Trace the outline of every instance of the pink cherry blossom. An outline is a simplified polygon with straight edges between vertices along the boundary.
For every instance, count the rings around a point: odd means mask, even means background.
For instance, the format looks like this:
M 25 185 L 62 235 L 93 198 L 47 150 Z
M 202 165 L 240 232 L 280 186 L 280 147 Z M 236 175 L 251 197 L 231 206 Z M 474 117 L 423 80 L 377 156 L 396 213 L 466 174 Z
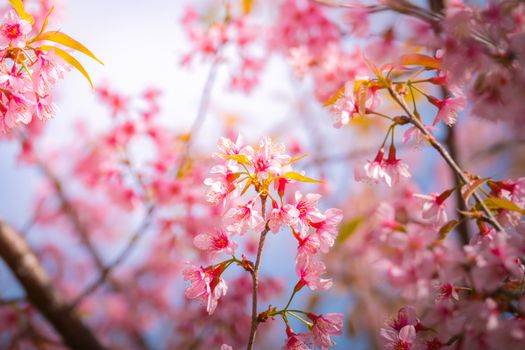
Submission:
M 283 225 L 288 226 L 292 226 L 296 224 L 298 220 L 300 213 L 298 209 L 294 206 L 290 204 L 285 204 L 285 205 L 274 208 L 272 210 L 269 217 L 269 227 L 273 233 L 277 233 Z
M 210 315 L 213 314 L 218 304 L 218 300 L 226 294 L 227 290 L 227 286 L 226 284 L 220 275 L 222 272 L 222 265 L 214 269 L 212 267 L 204 268 L 191 265 L 183 273 L 185 280 L 190 282 L 191 286 L 186 289 L 185 296 L 190 299 L 195 299 L 199 300 L 206 305 L 206 310 Z
M 262 175 L 263 179 L 268 173 L 279 176 L 283 174 L 283 171 L 289 163 L 291 158 L 288 155 L 284 154 L 285 148 L 283 144 L 275 143 L 268 137 L 263 137 L 258 146 L 251 154 L 252 163 L 256 173 Z
M 231 240 L 231 232 L 222 229 L 218 229 L 209 233 L 203 233 L 196 236 L 193 241 L 196 247 L 202 250 L 207 251 L 211 253 L 217 253 L 224 252 L 232 256 L 237 246 L 235 242 Z
M 322 196 L 319 194 L 313 193 L 309 193 L 304 196 L 300 191 L 295 191 L 295 207 L 299 213 L 298 217 L 300 222 L 304 227 L 308 226 L 312 222 L 316 222 L 320 221 L 324 219 L 324 217 L 317 207 L 317 203 Z
M 232 231 L 236 232 L 242 235 L 249 229 L 260 230 L 264 221 L 264 220 L 259 213 L 255 208 L 256 198 L 247 202 L 246 204 L 237 206 L 228 210 L 228 211 L 225 215 L 225 223 L 228 224 L 228 229 Z
M 308 314 L 309 318 L 313 321 L 312 330 L 313 335 L 314 339 L 314 345 L 322 350 L 326 350 L 336 345 L 334 341 L 331 338 L 331 336 L 337 336 L 342 334 L 343 318 L 345 317 L 341 314 L 337 313 L 327 313 L 329 314 L 318 315 Z
M 392 145 L 389 152 L 389 156 L 384 162 L 384 180 L 389 187 L 393 185 L 398 183 L 401 176 L 406 177 L 404 178 L 409 178 L 411 175 L 408 169 L 408 165 L 401 160 L 396 158 L 396 154 L 395 147 Z
M 338 234 L 338 229 L 337 227 L 342 220 L 343 216 L 342 210 L 335 208 L 331 208 L 325 211 L 323 220 L 318 222 L 312 222 L 310 225 L 316 229 L 316 234 L 319 238 L 320 250 L 324 253 L 328 253 L 329 249 L 334 245 L 336 238 Z
M 311 346 L 312 340 L 311 341 L 312 335 L 309 333 L 301 333 L 297 334 L 293 332 L 293 330 L 288 326 L 286 331 L 287 335 L 287 338 L 284 345 L 283 344 L 282 350 L 310 350 Z
M 4 17 L 4 22 L 0 27 L 0 46 L 7 46 L 7 45 L 21 48 L 25 46 L 26 36 L 32 29 L 31 25 L 28 21 L 20 19 L 16 12 L 14 10 L 10 10 Z
M 438 112 L 433 122 L 433 125 L 436 125 L 440 120 L 449 126 L 453 126 L 456 122 L 458 113 L 465 108 L 466 101 L 464 97 L 460 95 L 452 98 L 448 98 L 441 100 L 431 97 L 429 97 L 429 101 L 433 104 L 438 108 Z
M 399 333 L 392 330 L 386 329 L 381 329 L 381 334 L 386 341 L 385 345 L 387 349 L 398 350 L 407 350 L 414 349 L 414 342 L 416 338 L 416 332 L 415 327 L 411 325 L 407 325 L 402 328 Z
M 422 218 L 431 220 L 437 226 L 442 225 L 447 222 L 447 218 L 446 207 L 445 201 L 446 197 L 444 198 L 439 193 L 433 193 L 429 195 L 418 194 L 414 194 L 414 197 L 421 199 L 423 203 L 422 210 Z
M 299 285 L 307 285 L 310 289 L 315 290 L 319 289 L 324 290 L 329 289 L 332 285 L 332 279 L 324 279 L 319 276 L 324 274 L 326 270 L 326 267 L 323 262 L 313 259 L 306 255 L 299 255 L 296 260 L 296 272 L 300 279 Z
M 37 61 L 32 67 L 33 69 L 33 74 L 32 78 L 35 90 L 42 95 L 48 94 L 49 90 L 57 84 L 59 80 L 63 78 L 63 73 L 70 69 L 53 52 L 51 49 L 48 53 L 38 52 Z
M 360 181 L 377 183 L 383 179 L 387 176 L 386 171 L 385 164 L 383 160 L 384 154 L 384 150 L 382 147 L 373 161 L 369 161 L 362 167 L 356 167 L 354 173 L 354 177 L 356 181 Z

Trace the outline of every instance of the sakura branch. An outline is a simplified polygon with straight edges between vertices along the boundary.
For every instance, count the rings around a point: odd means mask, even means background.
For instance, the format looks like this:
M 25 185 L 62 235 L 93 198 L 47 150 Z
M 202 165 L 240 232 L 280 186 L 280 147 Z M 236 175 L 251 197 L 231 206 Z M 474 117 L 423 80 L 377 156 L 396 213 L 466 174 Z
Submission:
M 104 348 L 75 312 L 69 309 L 61 294 L 57 290 L 53 288 L 51 281 L 46 273 L 42 268 L 38 260 L 23 238 L 22 238 L 14 231 L 2 221 L 0 221 L 0 255 L 14 273 L 26 291 L 27 297 L 31 302 L 50 322 L 61 336 L 66 344 L 72 348 L 85 349 L 104 349 Z
M 34 27 L 35 22 L 34 17 L 24 9 L 24 3 L 20 0 L 9 0 L 13 8 L 7 13 L 0 27 L 0 49 L 1 53 L 0 68 L 0 132 L 5 133 L 22 124 L 27 125 L 35 118 L 43 121 L 53 117 L 56 108 L 51 99 L 51 90 L 63 76 L 64 72 L 73 67 L 83 74 L 92 86 L 91 80 L 87 72 L 77 59 L 72 56 L 67 50 L 76 50 L 102 63 L 92 52 L 80 43 L 61 31 L 46 31 L 49 17 L 53 9 L 52 7 L 40 28 Z M 50 41 L 53 45 L 44 43 Z
M 292 165 L 302 157 L 292 158 L 286 154 L 284 145 L 272 142 L 270 138 L 264 137 L 256 148 L 245 144 L 240 136 L 235 142 L 222 137 L 218 145 L 219 151 L 213 155 L 220 163 L 212 168 L 213 177 L 207 178 L 204 182 L 209 188 L 207 195 L 210 203 L 222 206 L 225 210 L 223 226 L 212 233 L 202 233 L 196 236 L 194 240 L 196 247 L 205 251 L 213 258 L 222 253 L 230 254 L 231 258 L 207 267 L 190 266 L 185 272 L 185 279 L 191 282 L 191 286 L 186 290 L 186 296 L 204 303 L 209 314 L 213 313 L 217 307 L 219 299 L 225 295 L 228 289 L 222 275 L 232 264 L 237 264 L 252 275 L 252 310 L 250 331 L 247 341 L 247 349 L 253 349 L 255 342 L 258 325 L 278 315 L 283 319 L 287 336 L 286 347 L 292 349 L 299 340 L 288 323 L 288 315 L 296 317 L 312 329 L 312 333 L 305 333 L 300 336 L 301 342 L 326 349 L 336 344 L 330 339 L 330 335 L 339 335 L 342 323 L 342 315 L 317 316 L 303 311 L 288 309 L 294 296 L 306 285 L 313 290 L 326 290 L 332 285 L 332 281 L 321 277 L 325 271 L 325 265 L 315 257 L 320 252 L 326 253 L 334 245 L 338 224 L 342 218 L 341 210 L 332 208 L 322 213 L 316 206 L 321 196 L 314 193 L 304 195 L 298 190 L 292 197 L 289 189 L 301 182 L 319 182 L 293 170 Z M 299 279 L 285 308 L 281 310 L 274 308 L 258 313 L 259 274 L 266 237 L 270 231 L 277 235 L 282 229 L 288 228 L 297 241 L 296 270 Z M 241 261 L 235 257 L 238 244 L 232 239 L 236 236 L 242 236 L 254 231 L 259 234 L 255 262 L 250 261 L 243 253 Z M 313 325 L 296 314 L 303 313 L 313 320 Z M 267 200 L 272 204 L 271 213 L 266 212 Z M 251 187 L 253 194 L 247 201 L 243 197 L 249 193 Z M 260 202 L 260 211 L 256 209 L 256 202 Z M 329 328 L 322 325 L 326 322 L 330 323 Z

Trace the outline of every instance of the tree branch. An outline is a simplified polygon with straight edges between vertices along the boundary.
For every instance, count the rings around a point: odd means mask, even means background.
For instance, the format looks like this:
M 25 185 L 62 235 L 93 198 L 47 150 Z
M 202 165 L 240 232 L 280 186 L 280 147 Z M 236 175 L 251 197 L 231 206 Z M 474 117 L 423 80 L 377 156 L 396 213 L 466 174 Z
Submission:
M 254 267 L 252 274 L 252 279 L 253 283 L 252 288 L 252 318 L 251 325 L 250 334 L 247 346 L 247 350 L 252 350 L 254 345 L 255 337 L 258 325 L 257 298 L 258 300 L 258 283 L 259 281 L 258 274 L 261 261 L 262 253 L 266 236 L 269 230 L 267 221 L 264 230 L 261 232 L 258 247 L 256 259 Z M 261 197 L 261 206 L 262 204 L 261 214 L 264 220 L 266 220 L 266 196 Z
M 67 345 L 74 349 L 99 350 L 105 349 L 95 336 L 74 311 L 70 309 L 60 293 L 52 286 L 52 282 L 40 264 L 36 256 L 23 238 L 0 219 L 0 256 L 6 263 L 25 290 L 28 299 L 44 316 L 51 324 Z
M 410 123 L 414 125 L 425 137 L 434 149 L 436 149 L 441 156 L 464 184 L 468 184 L 469 181 L 465 174 L 456 162 L 447 151 L 434 137 L 426 128 L 423 124 L 407 107 L 405 101 L 400 98 L 391 88 L 388 88 L 389 93 L 394 100 L 404 111 L 410 119 Z M 502 227 L 483 201 L 477 192 L 473 192 L 473 196 L 486 216 L 486 220 L 498 231 L 504 231 Z

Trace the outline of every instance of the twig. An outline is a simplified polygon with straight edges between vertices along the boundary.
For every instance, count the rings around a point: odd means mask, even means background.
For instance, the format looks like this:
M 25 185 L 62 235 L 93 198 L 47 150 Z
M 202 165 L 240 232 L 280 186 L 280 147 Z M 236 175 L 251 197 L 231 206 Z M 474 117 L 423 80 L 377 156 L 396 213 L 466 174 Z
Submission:
M 219 51 L 218 55 L 213 62 L 209 70 L 203 90 L 201 96 L 196 116 L 191 126 L 185 146 L 183 150 L 180 164 L 177 173 L 178 177 L 183 170 L 190 156 L 192 144 L 195 138 L 203 124 L 206 116 L 213 86 L 219 65 L 222 59 Z
M 74 301 L 70 303 L 70 307 L 73 308 L 77 307 L 81 302 L 84 299 L 99 288 L 111 274 L 115 268 L 123 262 L 132 252 L 136 246 L 137 243 L 143 235 L 144 231 L 149 227 L 152 222 L 151 219 L 155 210 L 155 206 L 151 205 L 147 211 L 145 216 L 141 224 L 130 237 L 125 247 L 113 262 L 102 269 L 98 278 L 89 285 L 81 294 L 77 296 Z
M 266 236 L 269 230 L 268 222 L 266 224 L 264 230 L 261 232 L 258 247 L 256 259 L 254 267 L 252 274 L 252 316 L 250 332 L 249 338 L 247 346 L 247 350 L 252 350 L 253 348 L 255 338 L 258 325 L 257 299 L 258 291 L 258 286 L 259 278 L 258 274 L 261 261 L 262 252 L 264 245 Z M 261 212 L 262 217 L 266 220 L 266 197 L 262 195 L 261 199 L 261 203 L 262 207 Z
M 434 137 L 426 128 L 422 123 L 408 108 L 403 100 L 390 88 L 387 88 L 391 96 L 404 111 L 410 119 L 410 122 L 423 134 L 434 149 L 436 149 L 441 156 L 464 184 L 468 184 L 469 181 L 465 174 L 448 152 Z M 473 192 L 473 196 L 487 217 L 486 218 L 494 227 L 498 231 L 504 231 L 502 227 L 483 201 L 477 192 Z

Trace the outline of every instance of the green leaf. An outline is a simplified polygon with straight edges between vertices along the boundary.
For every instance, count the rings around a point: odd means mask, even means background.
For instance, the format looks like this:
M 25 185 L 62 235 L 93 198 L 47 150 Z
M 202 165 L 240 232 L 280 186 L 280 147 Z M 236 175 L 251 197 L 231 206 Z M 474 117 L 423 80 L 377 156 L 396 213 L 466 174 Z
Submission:
M 51 31 L 42 33 L 30 41 L 31 42 L 46 41 L 50 41 L 55 42 L 70 48 L 78 51 L 92 58 L 101 64 L 104 63 L 98 59 L 92 52 L 79 42 L 72 38 L 66 34 L 59 31 Z
M 488 209 L 503 209 L 517 212 L 521 214 L 521 215 L 525 215 L 525 210 L 521 208 L 514 203 L 506 199 L 493 197 L 492 197 L 484 199 L 484 203 L 490 208 Z
M 241 164 L 247 165 L 251 165 L 251 161 L 249 159 L 246 155 L 238 154 L 236 155 L 227 155 L 223 156 L 224 158 L 233 160 Z
M 346 222 L 341 226 L 339 234 L 336 240 L 337 243 L 340 244 L 342 243 L 354 234 L 358 227 L 365 221 L 365 217 L 356 217 Z
M 428 69 L 439 69 L 441 65 L 439 60 L 429 56 L 415 53 L 411 54 L 408 54 L 401 56 L 401 65 L 415 65 L 424 67 Z
M 59 48 L 52 46 L 44 46 L 40 47 L 41 50 L 48 51 L 52 49 L 56 54 L 69 64 L 78 70 L 88 81 L 92 88 L 94 88 L 93 85 L 92 81 L 89 75 L 82 65 L 81 63 L 68 53 L 65 51 Z
M 283 177 L 284 177 L 288 179 L 294 180 L 302 182 L 313 183 L 325 183 L 322 181 L 318 180 L 307 177 L 299 173 L 295 172 L 286 172 Z
M 24 5 L 22 1 L 20 0 L 9 0 L 9 1 L 11 5 L 15 10 L 21 19 L 25 20 L 31 24 L 32 25 L 34 24 L 34 20 L 33 16 L 32 16 L 25 11 Z

